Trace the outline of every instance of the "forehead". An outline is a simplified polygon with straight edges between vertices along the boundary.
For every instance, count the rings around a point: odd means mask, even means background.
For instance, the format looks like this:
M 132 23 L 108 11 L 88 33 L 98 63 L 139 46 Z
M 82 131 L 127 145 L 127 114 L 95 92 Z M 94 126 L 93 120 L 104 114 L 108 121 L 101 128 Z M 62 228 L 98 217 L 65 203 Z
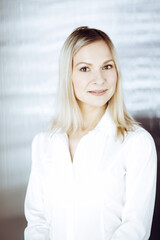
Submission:
M 82 47 L 80 49 L 75 55 L 73 59 L 73 60 L 75 64 L 80 61 L 91 61 L 89 62 L 100 60 L 105 61 L 109 59 L 113 58 L 112 54 L 110 50 L 110 49 L 105 41 L 101 40 L 89 44 Z

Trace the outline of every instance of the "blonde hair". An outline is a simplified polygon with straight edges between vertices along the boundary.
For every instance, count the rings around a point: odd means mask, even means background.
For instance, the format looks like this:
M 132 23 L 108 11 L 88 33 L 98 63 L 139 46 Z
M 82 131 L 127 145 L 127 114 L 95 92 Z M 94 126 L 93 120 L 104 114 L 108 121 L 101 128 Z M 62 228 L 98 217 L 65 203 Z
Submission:
M 134 130 L 134 125 L 137 124 L 133 119 L 127 112 L 124 104 L 120 70 L 114 46 L 111 40 L 107 34 L 100 30 L 86 27 L 87 26 L 83 26 L 77 28 L 69 35 L 64 44 L 61 50 L 59 64 L 59 75 L 58 98 L 57 114 L 52 123 L 51 129 L 54 131 L 60 129 L 64 132 L 68 132 L 75 131 L 82 127 L 83 123 L 80 109 L 76 100 L 74 92 L 71 78 L 72 72 L 73 59 L 75 55 L 82 47 L 87 45 L 96 41 L 102 40 L 106 43 L 110 50 L 114 60 L 117 72 L 117 81 L 115 93 L 109 101 L 108 105 L 111 116 L 117 127 L 117 136 L 122 135 L 124 139 L 125 132 L 132 131 Z

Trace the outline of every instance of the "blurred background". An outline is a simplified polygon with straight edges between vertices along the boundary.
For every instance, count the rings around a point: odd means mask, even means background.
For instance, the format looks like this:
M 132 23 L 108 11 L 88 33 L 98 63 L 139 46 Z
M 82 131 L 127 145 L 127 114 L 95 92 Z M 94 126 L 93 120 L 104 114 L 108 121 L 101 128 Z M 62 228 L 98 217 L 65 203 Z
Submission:
M 60 49 L 67 36 L 77 27 L 83 25 L 98 28 L 106 32 L 112 39 L 116 47 L 122 72 L 125 100 L 127 107 L 130 112 L 152 135 L 156 143 L 159 162 L 160 150 L 160 0 L 97 0 L 83 0 L 79 1 L 75 0 L 26 0 L 0 0 L 0 7 L 0 123 L 0 240 L 8 240 L 12 239 L 19 240 L 23 240 L 23 233 L 26 223 L 23 210 L 25 194 L 30 172 L 31 164 L 31 143 L 34 135 L 46 129 L 54 114 L 56 93 L 58 77 L 58 61 Z M 159 227 L 160 225 L 160 169 L 158 164 L 158 174 L 156 203 L 151 236 L 149 240 L 158 240 L 160 235 Z

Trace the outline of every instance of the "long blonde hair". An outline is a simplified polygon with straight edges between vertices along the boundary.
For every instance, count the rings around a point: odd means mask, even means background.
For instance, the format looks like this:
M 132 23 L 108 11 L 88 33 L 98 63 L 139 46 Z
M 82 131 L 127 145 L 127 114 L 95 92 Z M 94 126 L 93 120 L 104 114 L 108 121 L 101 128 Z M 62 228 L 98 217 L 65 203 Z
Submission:
M 111 40 L 107 34 L 100 30 L 83 26 L 77 28 L 69 35 L 64 44 L 61 50 L 59 64 L 59 74 L 58 97 L 57 114 L 52 123 L 51 129 L 54 131 L 60 129 L 64 132 L 69 132 L 77 130 L 83 126 L 82 115 L 75 96 L 72 83 L 71 77 L 72 73 L 73 59 L 75 55 L 82 47 L 87 45 L 96 41 L 102 40 L 106 43 L 110 50 L 114 60 L 117 72 L 117 80 L 116 89 L 114 94 L 108 103 L 109 110 L 113 120 L 117 127 L 117 136 L 122 135 L 124 138 L 125 132 L 133 131 L 135 123 L 137 124 L 133 119 L 127 112 L 123 99 L 123 94 L 121 80 L 121 76 L 118 62 L 114 46 Z

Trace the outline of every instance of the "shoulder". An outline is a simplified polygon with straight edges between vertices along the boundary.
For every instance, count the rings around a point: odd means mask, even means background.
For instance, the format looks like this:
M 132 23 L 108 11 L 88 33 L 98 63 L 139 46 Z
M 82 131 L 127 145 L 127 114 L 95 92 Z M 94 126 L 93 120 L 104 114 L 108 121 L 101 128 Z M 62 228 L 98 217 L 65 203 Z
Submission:
M 35 158 L 41 159 L 45 158 L 50 157 L 54 154 L 53 153 L 57 147 L 59 137 L 58 137 L 60 134 L 56 132 L 57 133 L 45 132 L 41 132 L 34 136 L 34 137 L 32 141 L 32 157 Z
M 37 134 L 36 134 L 33 139 L 32 142 L 33 147 L 34 145 L 41 144 L 45 143 L 45 142 L 50 140 L 51 139 L 51 135 L 47 132 L 41 132 Z
M 141 162 L 148 161 L 148 159 L 156 160 L 157 153 L 156 152 L 155 142 L 154 142 L 153 138 L 149 132 L 143 128 L 139 126 L 136 126 L 134 131 L 129 133 L 128 134 L 124 142 L 125 147 L 127 154 L 128 159 L 133 158 L 136 163 L 136 158 L 139 163 Z
M 33 139 L 32 142 L 32 150 L 34 149 L 38 149 L 36 148 L 40 149 L 46 145 L 47 145 L 50 140 L 51 142 L 51 135 L 50 137 L 49 133 L 45 132 L 41 132 L 37 134 L 36 134 Z
M 150 145 L 151 146 L 155 146 L 155 145 L 152 135 L 146 130 L 142 127 L 140 126 L 135 126 L 135 127 L 134 131 L 130 132 L 126 135 L 125 142 L 129 144 L 131 144 L 143 146 L 143 145 L 146 146 Z
M 35 135 L 32 141 L 32 147 L 34 147 L 38 145 L 39 147 L 42 146 L 40 147 L 47 145 L 52 141 L 52 142 L 56 140 L 57 136 L 61 135 L 60 134 L 59 132 L 52 133 L 52 132 L 47 131 L 45 132 L 41 132 Z

